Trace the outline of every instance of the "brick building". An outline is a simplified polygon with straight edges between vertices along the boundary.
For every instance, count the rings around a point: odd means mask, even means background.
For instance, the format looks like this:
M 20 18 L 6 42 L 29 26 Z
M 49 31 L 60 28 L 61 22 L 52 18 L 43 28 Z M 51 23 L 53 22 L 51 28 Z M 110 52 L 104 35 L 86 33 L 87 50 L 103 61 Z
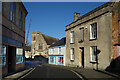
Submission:
M 41 33 L 42 32 L 32 32 L 32 43 L 31 47 L 32 57 L 33 59 L 35 55 L 41 55 L 45 57 L 48 57 L 48 47 L 52 44 L 58 41 L 59 39 L 51 37 Z
M 112 63 L 112 60 L 115 60 L 115 66 L 112 68 L 119 67 L 120 61 L 120 57 L 119 59 L 120 53 L 120 46 L 119 48 L 120 38 L 120 2 L 111 2 L 113 3 L 108 2 L 98 7 L 93 10 L 82 16 L 81 17 L 79 13 L 74 13 L 74 21 L 70 24 L 66 26 L 66 65 L 69 66 L 76 66 L 95 69 L 100 69 L 104 70 L 108 68 L 109 68 Z
M 24 64 L 25 58 L 24 53 L 25 37 L 25 19 L 28 13 L 22 2 L 3 2 L 2 5 L 2 42 L 0 58 L 0 65 L 2 65 L 2 72 L 3 76 L 9 74 L 7 73 L 11 73 L 19 70 L 24 68 Z

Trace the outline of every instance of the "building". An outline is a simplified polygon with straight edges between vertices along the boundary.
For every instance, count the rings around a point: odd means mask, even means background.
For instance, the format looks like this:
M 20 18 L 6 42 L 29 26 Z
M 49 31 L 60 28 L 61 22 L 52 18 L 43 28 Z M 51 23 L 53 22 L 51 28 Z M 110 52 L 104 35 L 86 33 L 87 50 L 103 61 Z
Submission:
M 49 59 L 48 57 L 49 60 L 49 62 L 48 60 L 49 64 L 61 65 L 65 65 L 65 61 L 66 47 L 66 38 L 63 38 L 57 42 L 53 44 L 49 47 L 49 56 L 48 54 Z
M 25 46 L 25 58 L 32 58 L 31 47 L 32 46 Z
M 70 24 L 66 26 L 66 65 L 69 66 L 77 66 L 87 68 L 95 69 L 99 69 L 104 70 L 110 67 L 112 60 L 114 60 L 119 63 L 120 61 L 118 58 L 119 58 L 120 54 L 120 45 L 119 47 L 120 39 L 120 2 L 108 2 L 98 7 L 93 10 L 82 16 L 81 17 L 79 13 L 74 13 L 74 21 Z M 115 64 L 115 66 L 118 66 L 118 64 Z
M 33 59 L 35 55 L 41 55 L 47 58 L 48 56 L 48 47 L 52 44 L 58 41 L 59 39 L 51 37 L 41 33 L 42 32 L 32 32 L 32 43 L 31 47 L 32 57 Z
M 2 76 L 4 76 L 8 74 L 9 73 L 10 73 L 20 70 L 24 68 L 25 57 L 24 53 L 25 37 L 25 19 L 28 13 L 22 2 L 2 2 L 2 43 L 0 57 L 0 65 L 2 65 Z

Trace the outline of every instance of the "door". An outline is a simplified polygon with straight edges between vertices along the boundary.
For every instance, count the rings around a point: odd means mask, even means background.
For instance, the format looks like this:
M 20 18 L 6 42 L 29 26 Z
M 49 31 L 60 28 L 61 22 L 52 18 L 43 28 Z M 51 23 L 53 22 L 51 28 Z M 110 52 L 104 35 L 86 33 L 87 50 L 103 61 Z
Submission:
M 79 48 L 81 49 L 81 64 L 84 69 L 84 47 Z
M 8 73 L 11 73 L 15 71 L 16 63 L 16 47 L 8 46 Z

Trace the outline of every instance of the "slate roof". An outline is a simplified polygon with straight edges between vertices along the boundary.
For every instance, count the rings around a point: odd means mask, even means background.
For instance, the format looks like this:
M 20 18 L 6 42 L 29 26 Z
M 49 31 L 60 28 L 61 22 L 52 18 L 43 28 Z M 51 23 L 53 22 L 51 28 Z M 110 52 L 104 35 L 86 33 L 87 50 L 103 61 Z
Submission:
M 108 2 L 98 7 L 87 13 L 82 16 L 79 17 L 81 18 L 79 18 L 75 21 L 68 25 L 66 27 L 78 21 L 79 20 L 80 20 L 96 12 L 99 10 L 104 8 L 113 4 L 113 2 Z
M 59 39 L 45 35 L 46 34 L 42 34 L 43 37 L 48 45 L 50 45 L 58 41 Z
M 64 45 L 66 45 L 66 37 L 63 38 L 50 46 L 49 48 L 52 47 Z

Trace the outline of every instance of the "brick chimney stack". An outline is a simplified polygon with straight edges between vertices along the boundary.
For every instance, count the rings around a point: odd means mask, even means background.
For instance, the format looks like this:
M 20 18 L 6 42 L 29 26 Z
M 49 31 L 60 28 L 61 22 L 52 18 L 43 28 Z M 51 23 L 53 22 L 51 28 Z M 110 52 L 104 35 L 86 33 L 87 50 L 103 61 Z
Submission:
M 74 21 L 76 21 L 79 17 L 80 19 L 80 13 L 74 13 Z

